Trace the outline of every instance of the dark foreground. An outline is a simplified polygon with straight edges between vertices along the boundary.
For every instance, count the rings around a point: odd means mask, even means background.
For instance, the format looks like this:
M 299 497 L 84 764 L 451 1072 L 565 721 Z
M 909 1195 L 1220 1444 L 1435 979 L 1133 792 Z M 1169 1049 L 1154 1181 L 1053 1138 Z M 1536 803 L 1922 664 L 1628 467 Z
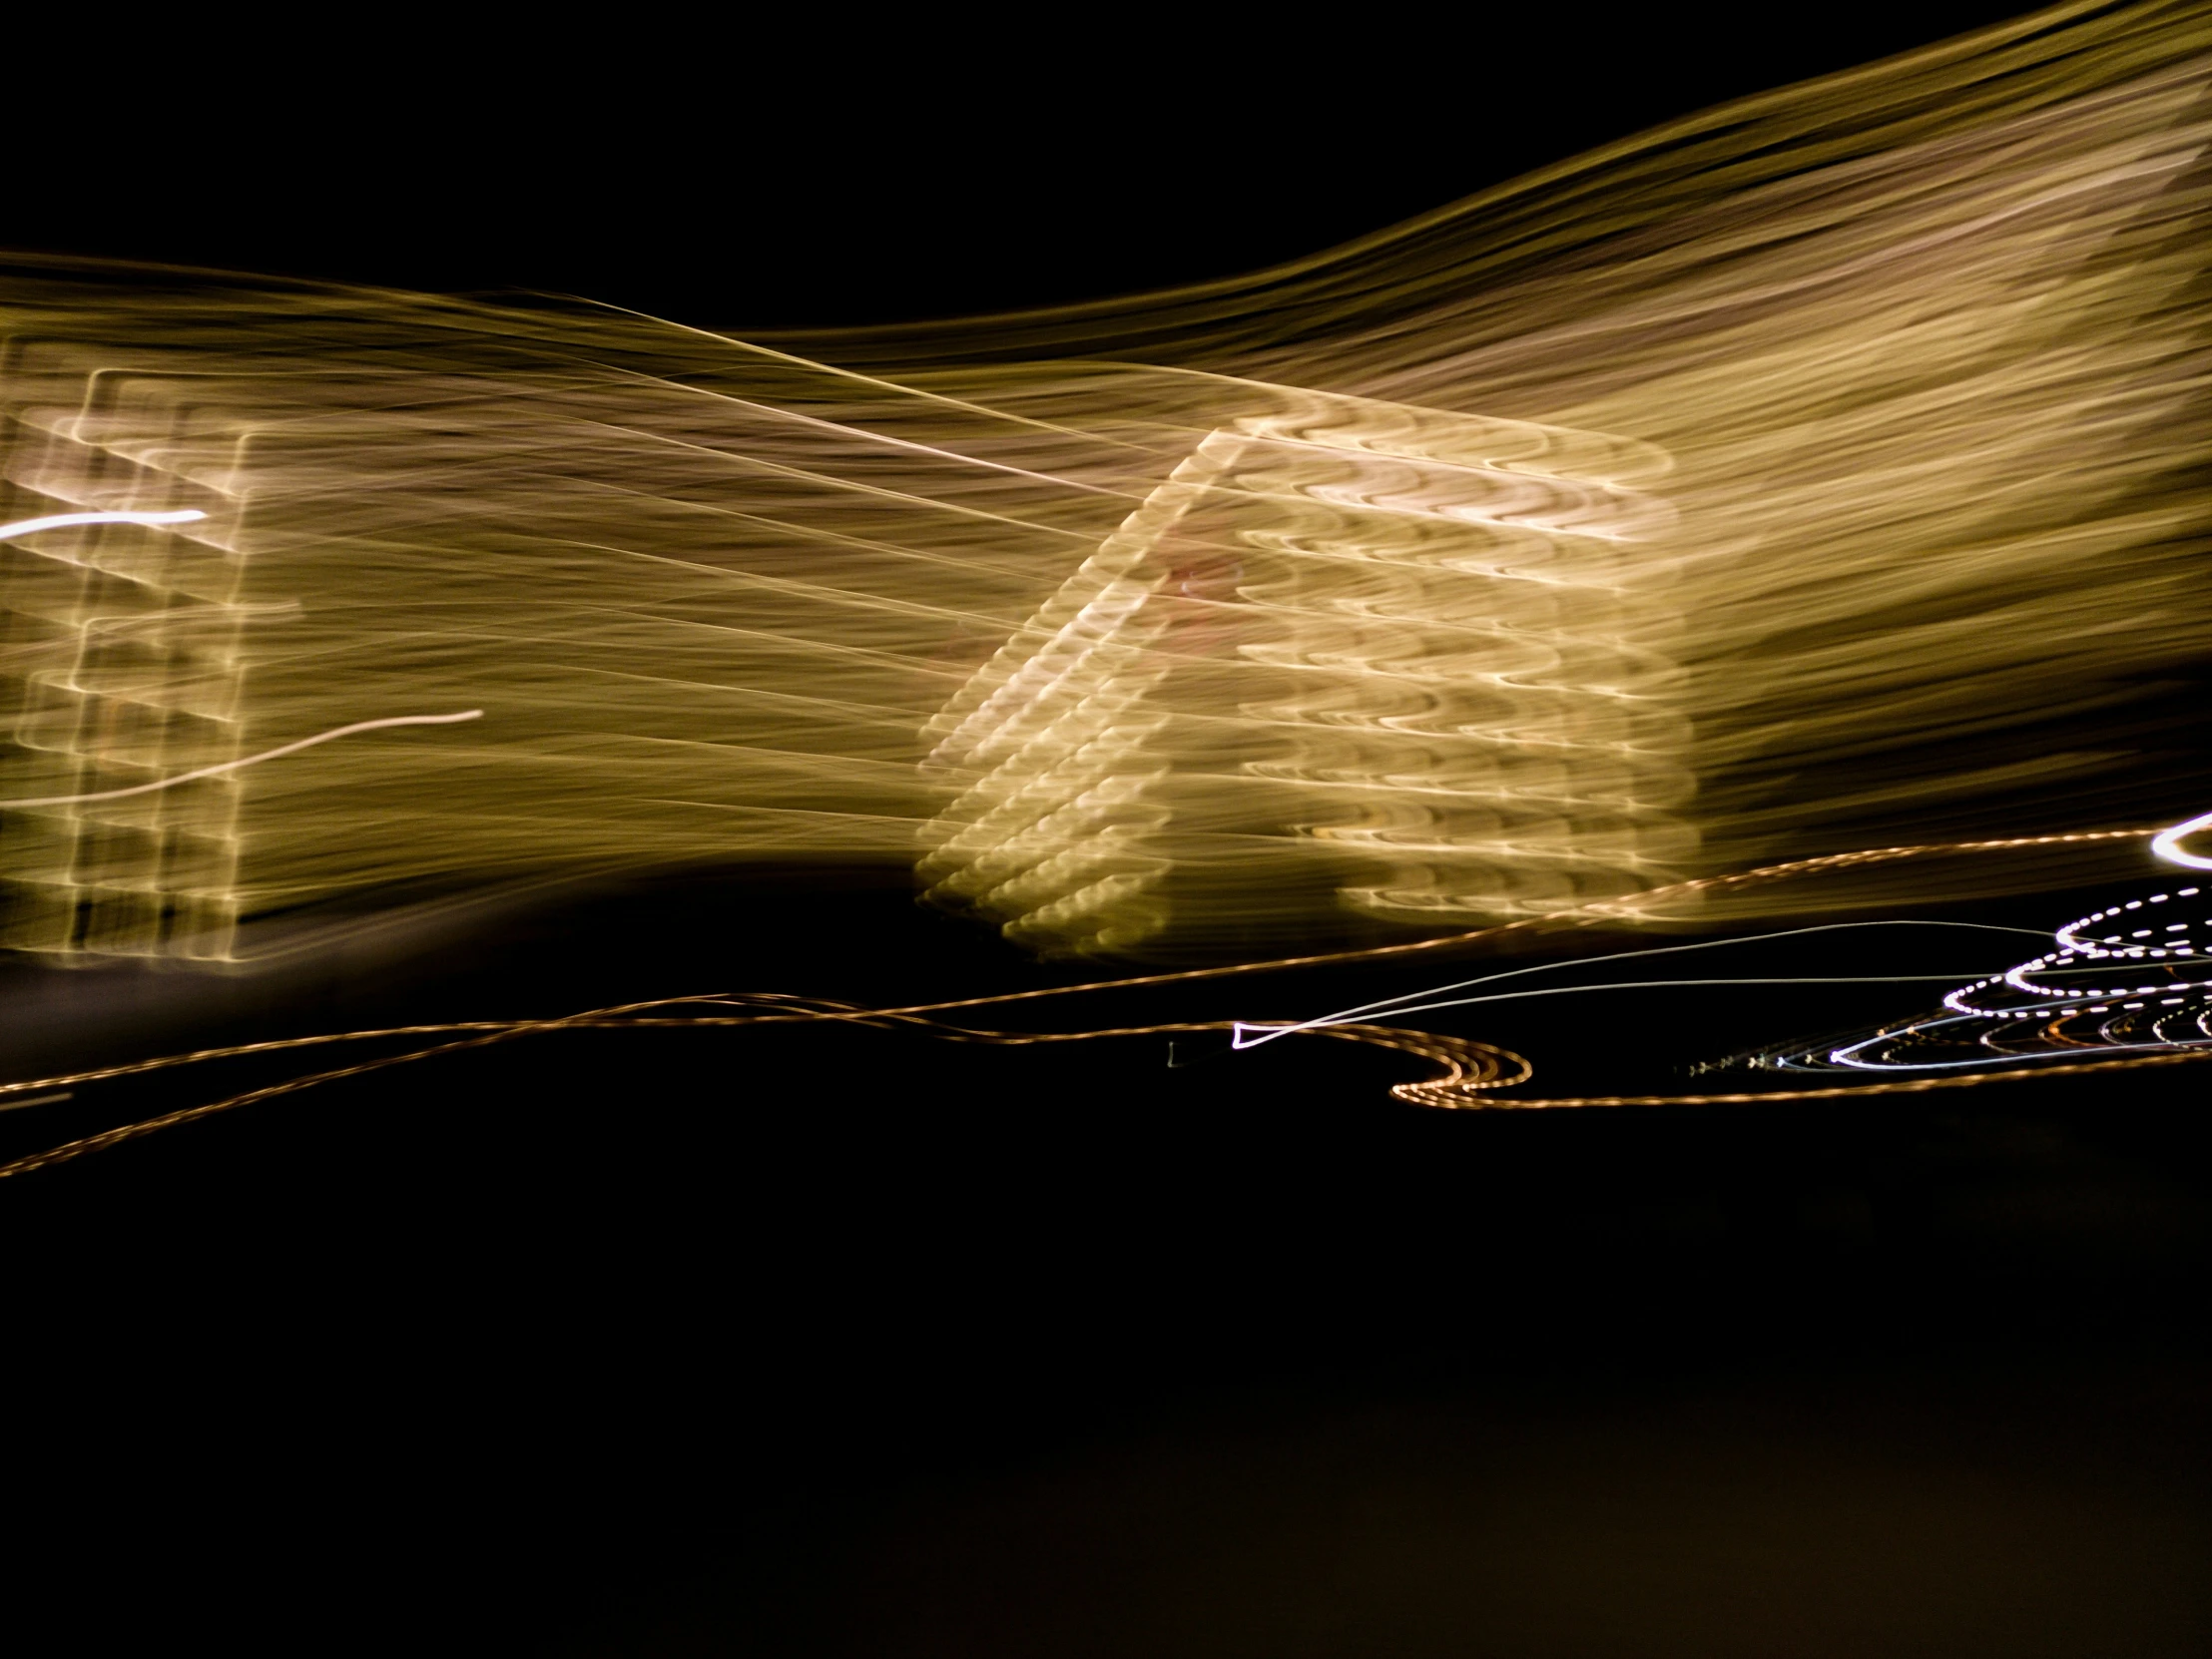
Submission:
M 46 1653 L 162 1646 L 607 1655 L 1349 1655 L 2194 1654 L 2209 1646 L 2206 1298 L 2212 1163 L 2197 1069 L 1851 1104 L 1508 1115 L 1425 1114 L 1387 1099 L 1395 1061 L 1328 1042 L 1167 1068 L 1164 1042 L 1008 1052 L 844 1031 L 562 1035 L 323 1088 L 0 1187 L 10 1306 L 7 1382 L 11 1614 Z M 216 993 L 78 973 L 65 995 L 22 980 L 9 1076 L 97 1048 L 379 1021 L 395 1014 L 524 1015 L 708 986 L 881 996 L 1015 984 L 1032 971 L 878 882 L 804 901 L 786 881 L 678 887 L 501 923 L 487 944 L 430 943 L 396 966 L 332 957 Z M 1636 1013 L 1499 1030 L 1546 1062 L 1639 1043 L 1688 1054 L 1699 1026 L 1743 1014 L 1685 991 Z M 0 1117 L 9 1154 L 218 1091 L 183 1080 Z

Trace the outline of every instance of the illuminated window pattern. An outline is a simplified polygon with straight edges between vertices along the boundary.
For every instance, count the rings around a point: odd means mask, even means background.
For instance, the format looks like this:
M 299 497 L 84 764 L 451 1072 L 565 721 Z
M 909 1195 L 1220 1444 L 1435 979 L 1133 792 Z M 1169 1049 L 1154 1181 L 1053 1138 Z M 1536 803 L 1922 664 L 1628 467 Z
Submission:
M 1029 945 L 1069 951 L 1175 945 L 1183 935 L 1257 943 L 1276 927 L 1310 937 L 1318 905 L 1413 925 L 1532 913 L 1660 883 L 1695 844 L 1672 811 L 1690 794 L 1669 662 L 1651 648 L 1666 632 L 1665 504 L 1632 486 L 1667 465 L 1649 446 L 1592 434 L 1315 394 L 1287 413 L 1242 418 L 1210 434 L 931 723 L 931 765 L 965 786 L 928 829 L 922 871 L 935 901 L 978 908 Z
M 141 394 L 128 427 L 141 444 L 111 442 L 110 418 L 128 377 L 69 370 L 18 347 L 0 379 L 7 424 L 0 459 L 0 519 L 13 524 L 47 515 L 200 509 L 199 523 L 60 525 L 0 541 L 0 773 L 10 799 L 119 791 L 236 759 L 246 675 L 243 559 L 224 542 L 235 518 L 217 493 L 165 464 L 159 436 L 182 437 L 195 422 L 188 381 L 165 387 L 168 419 L 150 426 Z M 44 954 L 158 955 L 217 961 L 231 955 L 239 913 L 240 781 L 218 776 L 125 800 L 61 804 L 10 811 L 0 821 L 0 943 Z

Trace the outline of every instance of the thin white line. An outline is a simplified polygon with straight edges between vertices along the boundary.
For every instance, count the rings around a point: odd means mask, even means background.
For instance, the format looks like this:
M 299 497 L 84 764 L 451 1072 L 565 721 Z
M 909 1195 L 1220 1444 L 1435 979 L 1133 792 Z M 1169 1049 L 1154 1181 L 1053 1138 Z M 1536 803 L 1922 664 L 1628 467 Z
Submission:
M 2050 936 L 2039 930 L 1991 924 L 1900 918 L 1876 921 L 1821 924 L 1672 946 L 1650 947 L 1545 963 L 1436 986 L 1342 1010 L 1304 1022 L 1276 1027 L 1252 1027 L 1267 1030 L 1272 1034 L 1236 1046 L 1251 1047 L 1280 1036 L 1350 1020 L 1357 1015 L 1380 1011 L 1408 1012 L 1417 1010 L 1401 1006 L 1446 992 L 1533 974 L 1577 968 L 1604 962 L 1661 954 L 1672 954 L 1816 933 L 1874 927 L 1941 927 L 2020 933 L 2040 938 Z M 1956 977 L 1951 975 L 1930 975 L 1930 979 Z M 1423 1006 L 1456 1006 L 1452 1004 L 1423 1004 Z
M 230 772 L 287 755 L 342 737 L 369 730 L 414 725 L 444 725 L 479 719 L 484 712 L 479 709 L 452 714 L 392 717 L 353 723 L 250 757 L 197 770 L 154 783 L 111 791 L 60 797 L 0 801 L 0 809 L 36 808 L 120 799 L 164 790 L 184 783 Z
M 1730 985 L 1940 982 L 1953 981 L 1965 975 L 1957 972 L 1932 974 L 1861 976 L 1796 976 L 1680 979 L 1622 982 L 1530 989 L 1393 1008 L 1392 1014 L 1414 1013 L 1507 1000 L 1625 989 Z M 1281 1026 L 1235 1022 L 1232 1048 L 1249 1049 L 1274 1038 L 1294 1032 L 1348 1023 L 1341 1015 L 1299 1025 Z M 1247 1032 L 1262 1033 L 1249 1041 L 1244 1039 Z

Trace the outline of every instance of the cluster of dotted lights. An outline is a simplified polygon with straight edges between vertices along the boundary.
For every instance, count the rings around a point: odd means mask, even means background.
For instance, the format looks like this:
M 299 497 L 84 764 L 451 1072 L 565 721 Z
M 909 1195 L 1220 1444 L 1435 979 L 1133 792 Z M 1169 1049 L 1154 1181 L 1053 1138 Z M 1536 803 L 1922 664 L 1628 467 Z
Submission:
M 2196 885 L 2124 900 L 2074 920 L 2055 930 L 2052 949 L 2000 973 L 1962 985 L 1941 998 L 1941 1012 L 1904 1022 L 1840 1045 L 1770 1054 L 1760 1064 L 1785 1070 L 1961 1071 L 2004 1063 L 2083 1057 L 2085 1051 L 2143 1053 L 2202 1048 L 2212 1043 L 2212 900 Z M 2212 865 L 2178 846 L 2179 839 L 2212 824 L 2212 815 L 2165 830 L 2152 841 L 2158 856 L 2190 868 Z
M 2113 1004 L 2086 999 L 2154 996 L 2166 991 L 2212 989 L 2212 979 L 2132 986 L 2072 987 L 2034 984 L 2034 974 L 2094 962 L 2117 962 L 2198 954 L 2193 943 L 2162 936 L 2188 932 L 2195 924 L 2192 919 L 2108 934 L 2096 941 L 2081 938 L 2081 931 L 2174 899 L 2199 896 L 2200 888 L 2190 887 L 2116 905 L 2068 924 L 2055 934 L 2061 949 L 2016 966 L 2000 976 L 1976 981 L 1946 995 L 1944 1005 L 1960 1013 L 2024 1020 L 2053 1011 L 2109 1012 Z M 2036 1006 L 2009 1009 L 1981 1007 L 1973 1000 L 1976 993 L 2000 984 L 2046 999 Z M 2126 940 L 2164 938 L 2160 944 L 2142 945 Z M 2138 1001 L 2121 1004 L 2124 1009 L 2141 1009 L 2148 1004 Z M 2162 997 L 2165 1005 L 2180 1005 L 2184 997 Z

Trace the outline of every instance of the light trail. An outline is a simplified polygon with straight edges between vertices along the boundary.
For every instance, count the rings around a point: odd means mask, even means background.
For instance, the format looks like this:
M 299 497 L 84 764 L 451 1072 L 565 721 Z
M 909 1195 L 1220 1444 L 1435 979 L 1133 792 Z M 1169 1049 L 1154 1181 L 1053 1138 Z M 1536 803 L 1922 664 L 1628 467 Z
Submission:
M 0 1165 L 0 1179 L 30 1173 L 208 1117 L 332 1082 L 521 1038 L 563 1031 L 705 1029 L 830 1021 L 866 1026 L 910 1029 L 953 1042 L 1021 1046 L 1230 1029 L 1230 1021 L 1178 1022 L 1071 1032 L 1004 1032 L 955 1027 L 911 1014 L 778 995 L 753 997 L 683 997 L 599 1009 L 548 1020 L 421 1025 L 242 1046 L 72 1075 L 71 1082 L 103 1080 L 176 1065 L 291 1048 L 406 1036 L 447 1035 L 451 1040 L 289 1079 L 94 1134 Z M 1467 1039 L 1381 1027 L 1341 1026 L 1320 1034 L 1425 1060 L 1444 1068 L 1438 1086 L 1477 1086 L 1526 1076 L 1527 1062 L 1510 1052 Z M 762 1012 L 655 1017 L 653 1010 L 699 1001 L 761 1006 Z
M 163 791 L 197 780 L 224 775 L 309 749 L 333 740 L 373 730 L 411 726 L 447 725 L 477 720 L 485 713 L 480 709 L 450 714 L 389 717 L 356 722 L 242 759 L 204 767 L 166 779 L 137 786 L 63 796 L 0 801 L 0 810 L 44 808 L 127 799 Z
M 1241 1036 L 1233 1046 L 1245 1050 L 1275 1039 L 1371 1013 L 1405 1013 L 1466 1004 L 1462 1001 L 1441 1002 L 1421 1000 L 1448 992 L 1535 974 L 1563 971 L 1614 961 L 1714 949 L 1822 933 L 1884 927 L 1937 927 L 2043 936 L 2031 930 L 1995 924 L 1902 918 L 1889 920 L 1819 924 L 1724 939 L 1627 950 L 1534 965 L 1481 976 L 1353 1007 L 1312 1020 L 1286 1025 L 1247 1023 L 1245 1029 L 1261 1033 L 1247 1041 Z M 1636 982 L 1638 986 L 1614 985 L 1569 988 L 1596 989 L 1634 988 L 1668 981 Z M 1688 981 L 1684 983 L 1757 983 L 1755 979 Z M 1905 977 L 1946 979 L 1956 975 L 1934 974 Z
M 1926 982 L 1955 982 L 1956 972 L 1873 975 L 1789 975 L 1663 979 L 1538 988 L 1417 1004 L 1394 1011 L 1410 1013 L 1545 997 L 1643 989 L 1670 989 L 1700 987 L 1829 984 L 1900 984 Z M 1237 1036 L 1231 1047 L 1247 1051 L 1269 1038 L 1315 1032 L 1326 1032 L 1347 1021 L 1330 1020 L 1288 1027 L 1242 1021 L 1234 1023 Z
M 1940 998 L 1941 1013 L 1915 1018 L 1843 1044 L 1809 1049 L 1782 1047 L 1757 1056 L 1753 1064 L 1788 1071 L 1962 1073 L 2001 1067 L 2047 1069 L 2050 1062 L 2078 1060 L 2085 1051 L 2144 1055 L 2212 1050 L 2212 897 L 2197 885 L 2117 901 L 2060 926 L 2051 935 L 2054 948 L 1999 973 L 1958 986 Z M 2167 861 L 2200 868 L 2204 861 L 2178 851 L 2173 842 L 2212 824 L 2209 814 L 2157 833 L 2151 845 Z
M 340 1045 L 434 1036 L 448 1040 L 282 1081 L 121 1126 L 0 1164 L 0 1177 L 25 1174 L 221 1113 L 341 1080 L 468 1049 L 566 1029 L 661 1031 L 834 1022 L 913 1032 L 946 1040 L 1014 1046 L 1226 1031 L 1234 1043 L 1255 1025 L 1237 1020 L 1156 1022 L 1052 1032 L 985 1030 L 952 1025 L 931 1016 L 941 1013 L 1227 977 L 1346 960 L 1341 952 L 1292 962 L 1274 961 L 889 1007 L 871 1007 L 785 994 L 710 992 L 615 1005 L 546 1020 L 440 1022 L 319 1034 L 211 1048 L 0 1085 L 0 1111 L 69 1101 L 80 1087 L 191 1066 Z M 1879 1082 L 1718 1092 L 1537 1097 L 1498 1094 L 1534 1075 L 1528 1060 L 1508 1050 L 1468 1038 L 1368 1024 L 1302 1022 L 1294 1034 L 1335 1038 L 1430 1061 L 1444 1068 L 1441 1077 L 1390 1086 L 1393 1098 L 1426 1108 L 1456 1110 L 1532 1110 L 1723 1104 L 1764 1104 L 1911 1093 L 2020 1079 L 2134 1069 L 2212 1055 L 2212 1044 L 2121 1053 L 2088 1062 L 2065 1054 L 2036 1069 L 1980 1067 Z M 1714 879 L 1782 879 L 1851 867 L 1855 859 L 1961 850 L 1957 847 L 1891 848 L 1823 857 Z M 1755 941 L 1734 939 L 1611 954 L 1593 961 Z M 2095 842 L 2127 831 L 2026 838 L 2032 841 Z M 1779 937 L 1894 921 L 1780 930 Z M 1984 853 L 2010 849 L 2017 842 L 2002 840 L 1971 846 Z M 733 1013 L 670 1012 L 709 1006 L 746 1010 Z M 2010 932 L 2032 931 L 1981 924 L 1933 923 Z M 2126 911 L 2119 905 L 2068 927 Z
M 54 514 L 0 525 L 0 540 L 7 540 L 45 530 L 111 524 L 129 524 L 156 527 L 198 521 L 209 516 L 196 508 L 170 511 L 100 511 Z
M 1794 894 L 1747 874 L 1866 844 L 1852 867 L 1870 915 L 1927 897 L 1928 865 L 1878 846 L 1995 839 L 2025 800 L 2073 799 L 2084 821 L 2146 822 L 2200 764 L 2173 736 L 2212 621 L 2197 554 L 2212 516 L 2200 345 L 2212 259 L 2212 13 L 2146 3 L 2064 8 L 1679 121 L 1274 272 L 1027 315 L 746 339 L 589 300 L 513 303 L 38 260 L 0 272 L 9 467 L 0 577 L 0 798 L 88 808 L 0 849 L 0 946 L 45 953 L 249 961 L 276 911 L 371 918 L 379 889 L 814 857 L 917 862 L 927 890 L 1037 949 L 1177 969 L 1468 940 L 1500 927 L 1766 923 Z M 364 708 L 496 708 L 502 739 L 441 778 L 436 805 L 384 754 L 334 750 L 252 792 L 172 792 L 149 814 L 126 791 L 230 764 L 237 732 L 327 732 Z
M 435 1038 L 420 1054 L 580 1025 L 849 1020 L 967 1041 L 1042 1042 L 1218 1028 L 1241 1048 L 1299 1033 L 1447 1058 L 1444 1078 L 1397 1089 L 1424 1106 L 1534 1108 L 1468 1039 L 1395 1031 L 1361 1018 L 1662 982 L 1470 990 L 1578 966 L 1752 942 L 1732 937 L 1499 971 L 1306 1020 L 986 1033 L 941 1024 L 952 1011 L 1405 960 L 1599 928 L 1706 927 L 1956 897 L 1954 858 L 1977 858 L 1976 892 L 2047 890 L 2082 878 L 2072 853 L 2140 842 L 2186 868 L 2212 814 L 2168 829 L 2012 834 L 2023 800 L 2106 824 L 2144 823 L 2207 780 L 2175 734 L 2212 633 L 2202 297 L 2212 276 L 2212 10 L 2148 3 L 2068 7 L 1679 122 L 1278 272 L 1027 315 L 749 342 L 611 307 L 513 306 L 368 289 L 34 264 L 0 274 L 8 459 L 0 694 L 0 808 L 61 811 L 0 841 L 0 946 L 52 956 L 250 957 L 256 917 L 430 880 L 484 883 L 812 855 L 915 861 L 929 891 L 1038 950 L 1154 963 L 1087 983 L 868 1010 L 789 1002 L 323 1036 L 276 1046 Z M 1853 1082 L 1734 1096 L 1572 1096 L 1579 1103 L 1828 1097 L 2189 1058 L 2204 1041 L 2212 920 L 2188 887 L 2098 910 L 2004 973 L 1956 985 L 1928 1018 L 1770 1063 Z M 480 718 L 501 730 L 429 792 L 379 744 L 343 747 L 246 790 L 176 791 L 360 731 Z M 235 760 L 239 730 L 316 736 Z M 467 711 L 349 722 L 364 705 Z M 116 499 L 201 503 L 162 512 L 106 511 Z
M 2212 859 L 2185 851 L 2178 845 L 2181 840 L 2212 827 L 2212 813 L 2207 813 L 2166 830 L 2153 839 L 2152 849 L 2156 855 L 2170 862 L 2190 868 L 2212 869 Z

